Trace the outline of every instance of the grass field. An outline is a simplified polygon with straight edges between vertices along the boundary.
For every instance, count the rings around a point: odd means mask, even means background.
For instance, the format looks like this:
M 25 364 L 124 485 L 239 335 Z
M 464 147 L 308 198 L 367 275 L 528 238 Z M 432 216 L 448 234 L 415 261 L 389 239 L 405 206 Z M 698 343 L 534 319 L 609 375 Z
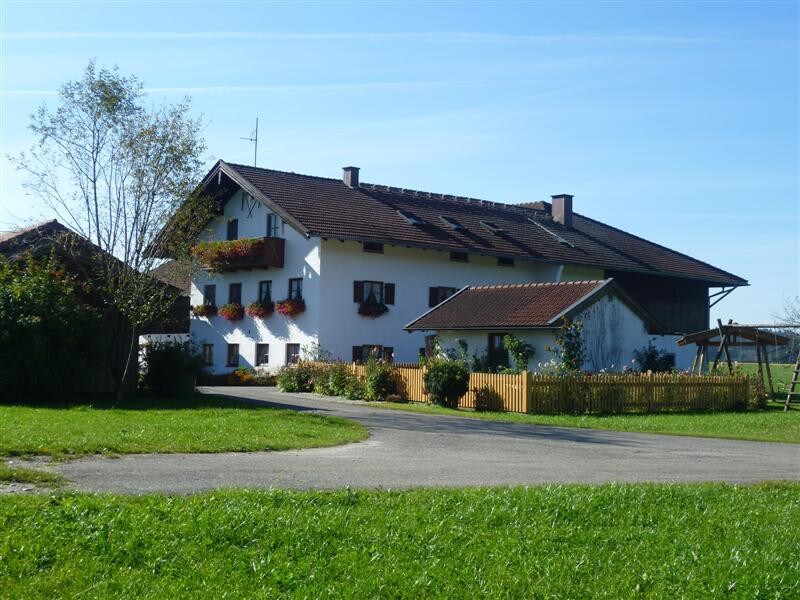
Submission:
M 0 596 L 25 599 L 62 597 L 127 598 L 208 597 L 245 598 L 298 597 L 512 598 L 531 597 L 576 598 L 799 598 L 800 485 L 783 484 L 738 487 L 715 485 L 624 485 L 378 492 L 227 491 L 193 496 L 118 497 L 105 495 L 0 496 Z
M 57 458 L 94 454 L 201 452 L 280 450 L 334 445 L 365 439 L 369 434 L 362 425 L 343 419 L 302 413 L 294 411 L 254 407 L 211 396 L 200 396 L 190 401 L 162 401 L 151 399 L 132 400 L 116 409 L 104 402 L 53 407 L 46 406 L 0 405 L 0 456 L 48 455 Z
M 21 467 L 12 466 L 0 461 L 0 484 L 5 483 L 26 483 L 44 487 L 58 487 L 64 483 L 64 478 L 59 474 Z
M 461 409 L 450 409 L 432 405 L 415 403 L 400 404 L 394 403 L 370 403 L 373 406 L 431 414 L 440 414 L 506 422 L 603 429 L 636 432 L 781 442 L 800 443 L 800 409 L 793 407 L 789 412 L 783 413 L 783 405 L 771 404 L 767 410 L 758 411 L 673 414 L 596 416 L 592 415 L 540 415 L 496 412 L 479 412 Z
M 782 402 L 785 398 L 785 394 L 788 392 L 794 367 L 794 364 L 771 364 L 770 369 L 777 398 Z M 758 371 L 757 363 L 739 363 L 745 373 L 756 375 Z

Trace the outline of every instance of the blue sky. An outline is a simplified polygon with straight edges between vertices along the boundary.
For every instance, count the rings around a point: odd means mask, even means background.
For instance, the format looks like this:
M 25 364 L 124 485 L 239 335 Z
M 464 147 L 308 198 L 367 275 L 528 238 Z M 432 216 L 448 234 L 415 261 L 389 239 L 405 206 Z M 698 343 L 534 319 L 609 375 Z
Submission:
M 49 216 L 35 198 L 26 197 L 21 178 L 6 160 L 33 144 L 27 117 L 42 101 L 52 103 L 59 85 L 79 77 L 90 58 L 141 78 L 154 102 L 192 96 L 195 113 L 205 118 L 209 165 L 219 157 L 232 162 L 251 162 L 252 147 L 240 137 L 248 135 L 257 116 L 262 124 L 258 165 L 336 178 L 349 163 L 362 168 L 362 181 L 511 202 L 545 199 L 558 192 L 575 194 L 575 210 L 737 273 L 752 282 L 719 304 L 713 315 L 749 322 L 770 320 L 787 296 L 800 295 L 800 120 L 798 116 L 798 2 L 631 3 L 374 3 L 8 2 L 0 5 L 0 230 Z

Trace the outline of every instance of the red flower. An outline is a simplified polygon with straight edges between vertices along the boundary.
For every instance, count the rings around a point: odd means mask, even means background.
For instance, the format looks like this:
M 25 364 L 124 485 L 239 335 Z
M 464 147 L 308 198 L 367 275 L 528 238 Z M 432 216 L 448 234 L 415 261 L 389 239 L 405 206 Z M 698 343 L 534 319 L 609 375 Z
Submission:
M 305 301 L 301 298 L 295 298 L 293 299 L 286 299 L 276 303 L 275 306 L 275 311 L 282 315 L 289 317 L 293 317 L 306 311 Z
M 244 315 L 244 309 L 241 304 L 230 303 L 223 306 L 218 310 L 218 314 L 228 321 L 237 321 L 243 319 Z

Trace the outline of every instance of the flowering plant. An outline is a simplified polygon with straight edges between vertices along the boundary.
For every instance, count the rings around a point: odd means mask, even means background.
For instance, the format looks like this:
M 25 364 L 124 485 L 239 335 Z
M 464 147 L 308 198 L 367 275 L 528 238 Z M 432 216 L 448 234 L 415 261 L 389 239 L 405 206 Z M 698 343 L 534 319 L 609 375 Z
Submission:
M 241 304 L 235 303 L 224 304 L 218 311 L 218 314 L 225 319 L 229 321 L 237 321 L 243 319 L 244 315 L 244 309 Z
M 376 318 L 386 314 L 389 310 L 388 306 L 384 303 L 370 302 L 363 302 L 359 305 L 358 314 L 365 317 Z
M 274 312 L 275 306 L 273 302 L 251 302 L 245 309 L 246 314 L 251 317 L 263 319 Z
M 282 315 L 289 317 L 293 317 L 304 312 L 306 308 L 305 302 L 303 298 L 299 297 L 297 298 L 289 298 L 275 303 L 275 311 Z
M 217 314 L 217 308 L 215 305 L 205 304 L 201 304 L 193 307 L 192 310 L 193 315 L 197 317 L 209 317 Z
M 222 241 L 209 241 L 201 243 L 192 248 L 191 255 L 211 271 L 218 272 L 222 271 L 227 263 L 238 258 L 257 256 L 263 252 L 266 241 L 262 238 L 242 238 L 242 239 Z

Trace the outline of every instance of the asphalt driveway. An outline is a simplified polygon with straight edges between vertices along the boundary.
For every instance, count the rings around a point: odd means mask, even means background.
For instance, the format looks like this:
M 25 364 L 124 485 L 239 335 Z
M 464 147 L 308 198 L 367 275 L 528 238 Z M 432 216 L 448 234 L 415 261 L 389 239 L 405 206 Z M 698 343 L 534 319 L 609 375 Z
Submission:
M 372 434 L 367 441 L 337 447 L 279 452 L 198 454 L 130 455 L 119 458 L 89 457 L 59 464 L 55 468 L 66 476 L 76 489 L 120 493 L 191 493 L 224 487 L 333 488 L 403 488 L 427 486 L 479 486 L 557 482 L 571 483 L 723 481 L 741 483 L 781 479 L 800 479 L 800 445 L 670 436 L 493 422 L 466 418 L 411 413 L 370 407 L 365 404 L 304 394 L 283 394 L 271 388 L 219 388 L 203 388 L 208 392 L 278 407 L 306 410 L 352 419 L 366 425 Z

